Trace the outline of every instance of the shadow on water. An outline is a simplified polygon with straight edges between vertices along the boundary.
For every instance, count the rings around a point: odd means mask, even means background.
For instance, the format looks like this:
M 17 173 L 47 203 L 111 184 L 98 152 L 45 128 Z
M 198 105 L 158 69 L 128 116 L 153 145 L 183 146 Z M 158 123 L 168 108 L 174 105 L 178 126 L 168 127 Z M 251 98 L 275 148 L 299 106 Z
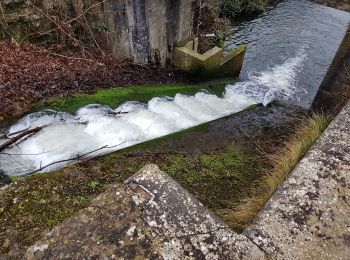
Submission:
M 348 30 L 328 71 L 325 77 L 313 102 L 312 106 L 312 110 L 325 112 L 333 114 L 337 114 L 343 106 L 347 103 L 350 98 L 350 75 L 349 71 L 350 65 L 350 25 Z
M 11 183 L 12 181 L 10 177 L 6 175 L 5 174 L 1 169 L 0 171 L 0 187 Z

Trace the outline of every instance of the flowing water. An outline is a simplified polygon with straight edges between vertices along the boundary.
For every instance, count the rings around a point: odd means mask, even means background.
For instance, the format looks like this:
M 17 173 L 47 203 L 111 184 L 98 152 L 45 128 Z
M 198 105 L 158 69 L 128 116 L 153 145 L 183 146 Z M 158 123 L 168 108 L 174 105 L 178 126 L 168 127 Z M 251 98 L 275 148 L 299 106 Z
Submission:
M 309 108 L 314 98 L 332 60 L 336 53 L 339 45 L 343 38 L 348 26 L 350 14 L 346 12 L 319 5 L 305 0 L 289 0 L 282 1 L 255 19 L 247 22 L 243 22 L 237 25 L 232 29 L 231 34 L 227 39 L 226 46 L 228 50 L 233 49 L 241 44 L 246 44 L 248 49 L 243 67 L 242 72 L 240 77 L 244 80 L 248 79 L 253 75 L 261 71 L 265 71 L 276 66 L 276 64 L 283 64 L 285 60 L 299 55 L 303 52 L 306 57 L 294 83 L 294 93 L 288 100 L 294 104 Z
M 274 100 L 296 103 L 306 106 L 311 102 L 346 30 L 350 16 L 346 13 L 302 1 L 291 0 L 282 2 L 253 21 L 243 23 L 234 29 L 228 43 L 228 49 L 244 42 L 249 47 L 241 78 L 238 82 L 227 86 L 225 92 L 219 97 L 203 90 L 192 97 L 178 94 L 174 97 L 155 97 L 145 104 L 134 101 L 127 102 L 114 109 L 102 105 L 94 104 L 81 108 L 73 115 L 67 113 L 50 110 L 46 110 L 29 115 L 20 120 L 8 130 L 8 134 L 40 126 L 45 126 L 41 131 L 0 154 L 0 170 L 7 175 L 21 176 L 37 170 L 50 171 L 60 168 L 72 162 L 66 160 L 74 158 L 84 159 L 114 151 L 229 115 L 243 110 L 252 105 L 260 103 L 265 105 Z

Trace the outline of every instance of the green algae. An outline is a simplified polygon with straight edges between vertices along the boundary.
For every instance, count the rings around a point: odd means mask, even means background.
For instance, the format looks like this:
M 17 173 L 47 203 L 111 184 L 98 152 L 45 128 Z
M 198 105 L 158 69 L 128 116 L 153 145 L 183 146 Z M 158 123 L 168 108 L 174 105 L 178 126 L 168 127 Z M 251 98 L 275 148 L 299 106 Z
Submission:
M 159 97 L 166 96 L 173 97 L 178 93 L 189 95 L 193 95 L 202 89 L 204 89 L 214 94 L 219 95 L 223 92 L 229 80 L 221 80 L 211 83 L 206 83 L 195 85 L 187 85 L 183 84 L 171 85 L 147 86 L 138 86 L 122 88 L 123 87 L 118 87 L 106 89 L 101 89 L 92 94 L 80 94 L 73 96 L 54 99 L 45 104 L 41 103 L 36 105 L 34 110 L 37 111 L 46 108 L 72 113 L 76 112 L 81 107 L 91 104 L 100 104 L 109 106 L 114 108 L 127 101 L 137 101 L 146 103 L 154 97 Z

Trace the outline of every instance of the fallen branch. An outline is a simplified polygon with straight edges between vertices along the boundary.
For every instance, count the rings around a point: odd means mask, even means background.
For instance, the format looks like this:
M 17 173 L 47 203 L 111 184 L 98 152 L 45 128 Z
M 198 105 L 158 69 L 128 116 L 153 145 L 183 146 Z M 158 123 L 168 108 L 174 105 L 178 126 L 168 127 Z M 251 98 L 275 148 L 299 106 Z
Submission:
M 51 52 L 49 52 L 48 55 L 51 55 L 60 57 L 68 59 L 77 60 L 82 60 L 92 62 L 97 64 L 101 66 L 105 66 L 105 65 L 95 60 L 91 59 L 84 58 L 78 57 L 72 57 L 64 55 Z
M 10 137 L 24 132 L 29 130 L 29 127 L 26 128 L 15 132 L 14 132 L 6 134 L 5 135 L 6 138 L 8 139 L 12 138 Z
M 77 156 L 72 158 L 56 161 L 48 164 L 44 166 L 41 166 L 37 169 L 29 173 L 24 175 L 23 177 L 29 176 L 39 172 L 51 166 L 61 163 L 67 162 L 78 161 L 83 159 L 87 156 L 98 151 L 105 149 L 109 149 L 114 148 L 121 145 L 125 143 L 126 141 L 123 142 L 114 146 L 112 146 L 106 145 L 99 148 L 86 153 L 81 155 L 77 154 Z
M 51 150 L 49 151 L 38 153 L 14 153 L 0 152 L 0 155 L 17 156 L 35 156 L 45 154 L 53 151 L 55 150 Z
M 44 126 L 40 126 L 42 127 L 38 127 L 24 131 L 0 145 L 0 152 L 1 152 L 8 148 L 12 145 L 14 144 L 23 138 L 36 133 L 40 131 Z

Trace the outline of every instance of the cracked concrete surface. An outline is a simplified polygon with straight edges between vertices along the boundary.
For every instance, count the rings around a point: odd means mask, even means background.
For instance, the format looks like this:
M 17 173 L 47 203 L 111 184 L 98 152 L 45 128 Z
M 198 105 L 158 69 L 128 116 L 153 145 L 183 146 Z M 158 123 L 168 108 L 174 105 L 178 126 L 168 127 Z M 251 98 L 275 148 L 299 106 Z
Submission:
M 122 185 L 114 185 L 94 200 L 89 208 L 82 210 L 77 216 L 70 218 L 46 234 L 41 240 L 27 250 L 25 259 L 146 259 L 320 259 L 350 259 L 350 205 L 349 201 L 350 175 L 350 104 L 349 102 L 282 186 L 270 200 L 258 216 L 242 234 L 234 233 L 219 219 L 190 194 L 155 165 L 148 165 L 129 179 Z
M 264 254 L 257 246 L 244 236 L 235 233 L 225 224 L 209 211 L 196 199 L 155 165 L 148 165 L 136 174 L 126 181 L 125 185 L 113 185 L 104 193 L 95 199 L 90 207 L 81 211 L 78 215 L 67 220 L 44 236 L 42 240 L 27 250 L 25 259 L 89 259 L 93 258 L 112 259 L 133 259 L 137 258 L 166 259 L 189 259 L 193 258 L 202 259 L 264 259 Z

